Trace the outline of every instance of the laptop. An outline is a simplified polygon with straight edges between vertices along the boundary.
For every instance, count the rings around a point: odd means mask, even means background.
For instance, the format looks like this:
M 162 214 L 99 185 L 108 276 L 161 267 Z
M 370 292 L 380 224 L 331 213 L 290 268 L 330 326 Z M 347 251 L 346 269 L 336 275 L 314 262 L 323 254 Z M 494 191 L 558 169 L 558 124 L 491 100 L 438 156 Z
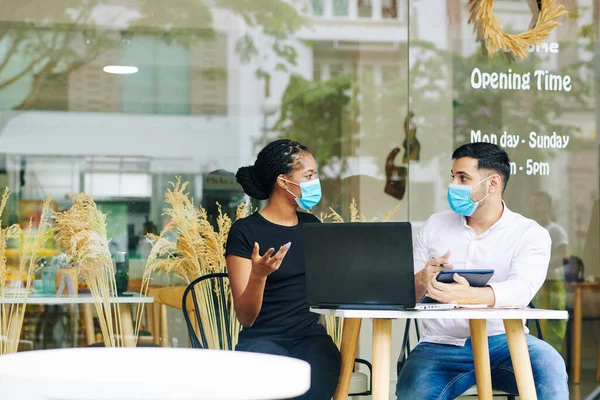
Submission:
M 310 306 L 315 308 L 336 309 L 404 310 L 415 308 L 415 292 L 411 224 L 407 222 L 399 222 L 373 223 L 361 222 L 359 223 L 339 223 L 303 224 L 303 232 L 308 300 Z

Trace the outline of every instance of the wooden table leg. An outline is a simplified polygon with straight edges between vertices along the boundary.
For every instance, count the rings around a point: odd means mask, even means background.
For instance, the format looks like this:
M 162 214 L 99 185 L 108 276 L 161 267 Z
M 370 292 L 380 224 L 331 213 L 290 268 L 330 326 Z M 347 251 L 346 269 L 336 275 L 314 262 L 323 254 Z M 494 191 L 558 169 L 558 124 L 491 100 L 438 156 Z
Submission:
M 599 351 L 597 367 L 597 371 L 596 380 L 598 382 L 600 382 L 600 351 Z
M 152 304 L 152 324 L 153 326 L 152 331 L 154 342 L 154 344 L 159 345 L 160 345 L 160 334 L 161 336 L 160 327 L 160 304 L 156 302 Z
M 373 400 L 389 400 L 390 373 L 391 351 L 391 343 L 392 319 L 373 319 L 373 349 L 373 381 L 372 396 Z
M 151 305 L 149 304 L 141 305 L 140 303 L 139 309 L 140 307 L 140 312 L 143 312 L 143 328 L 144 328 L 149 331 L 151 330 L 152 319 L 151 310 Z
M 347 400 L 353 370 L 355 361 L 359 336 L 362 319 L 352 318 L 346 318 L 344 321 L 340 353 L 341 351 L 341 368 L 339 380 L 337 388 L 333 398 L 335 400 Z
M 544 284 L 541 289 L 542 291 L 543 300 L 543 304 L 541 305 L 536 305 L 537 308 L 547 309 L 551 308 L 549 307 L 550 301 L 550 295 L 553 288 Z M 545 334 L 548 321 L 546 320 L 542 320 L 540 321 L 540 325 L 542 332 L 542 334 Z
M 570 400 L 583 400 L 581 393 L 581 389 L 580 385 L 573 385 L 570 389 Z
M 138 307 L 138 313 L 134 321 L 134 331 L 138 336 L 138 342 L 150 343 L 154 343 L 153 319 L 152 304 L 140 304 Z M 147 331 L 149 335 L 142 334 L 143 329 Z M 143 314 L 140 318 L 139 312 L 143 312 Z
M 82 304 L 83 311 L 83 315 L 85 328 L 86 338 L 87 345 L 89 346 L 95 343 L 95 332 L 93 319 L 93 315 L 92 304 Z
M 136 338 L 134 333 L 133 322 L 132 317 L 131 306 L 127 304 L 122 304 L 120 308 L 123 340 L 124 347 L 136 347 Z
M 144 308 L 145 316 L 144 314 L 145 325 L 145 329 L 151 333 L 149 334 L 153 334 L 153 316 L 154 318 L 152 304 L 146 304 L 145 306 L 144 304 Z
M 169 347 L 169 342 L 168 323 L 167 306 L 164 304 L 160 304 L 160 334 L 159 332 L 160 340 L 160 347 Z
M 75 304 L 70 304 L 68 307 L 72 320 L 71 325 L 72 325 L 71 329 L 72 329 L 73 338 L 72 347 L 79 347 L 79 326 L 80 328 L 79 321 L 80 316 L 79 313 L 79 309 L 77 305 Z
M 573 383 L 578 384 L 580 383 L 581 375 L 581 362 L 582 318 L 582 289 L 579 285 L 575 285 L 574 289 L 573 306 L 573 358 L 572 362 L 573 376 Z
M 472 345 L 475 371 L 476 375 L 477 390 L 479 399 L 488 400 L 492 400 L 492 387 L 490 361 L 488 341 L 486 324 L 486 320 L 469 320 Z
M 507 340 L 518 389 L 520 399 L 525 400 L 532 400 L 537 399 L 537 397 L 528 348 L 527 342 L 522 320 L 504 320 Z

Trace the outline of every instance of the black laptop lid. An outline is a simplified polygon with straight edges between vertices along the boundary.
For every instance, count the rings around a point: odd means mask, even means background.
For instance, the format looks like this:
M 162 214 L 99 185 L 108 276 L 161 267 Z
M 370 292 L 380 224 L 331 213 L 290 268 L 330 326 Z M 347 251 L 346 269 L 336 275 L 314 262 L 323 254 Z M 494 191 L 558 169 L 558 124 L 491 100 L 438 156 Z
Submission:
M 304 224 L 303 228 L 308 298 L 309 306 L 329 308 L 356 308 L 393 309 L 412 308 L 415 304 L 415 295 L 411 225 L 407 222 L 390 222 L 386 223 L 338 223 Z

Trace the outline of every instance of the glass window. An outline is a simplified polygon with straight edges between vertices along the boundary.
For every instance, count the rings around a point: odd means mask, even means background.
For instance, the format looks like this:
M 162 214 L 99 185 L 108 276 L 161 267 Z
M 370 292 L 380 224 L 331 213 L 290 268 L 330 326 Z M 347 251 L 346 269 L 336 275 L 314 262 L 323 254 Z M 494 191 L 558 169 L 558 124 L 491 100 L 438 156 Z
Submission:
M 187 49 L 176 43 L 167 43 L 168 37 L 142 36 L 134 36 L 123 47 L 121 59 L 122 64 L 128 66 L 135 66 L 140 69 L 136 74 L 121 76 L 122 98 L 122 111 L 128 113 L 186 114 L 190 112 L 189 58 Z
M 147 198 L 151 196 L 152 191 L 151 176 L 147 174 L 117 173 L 109 172 L 92 172 L 84 174 L 85 192 L 96 198 L 125 198 L 136 197 Z
M 255 210 L 265 203 L 246 196 L 234 175 L 241 166 L 252 165 L 259 151 L 272 140 L 288 138 L 308 146 L 317 161 L 324 196 L 312 212 L 325 220 L 410 221 L 415 235 L 432 214 L 449 210 L 447 194 L 453 150 L 462 144 L 483 141 L 500 144 L 511 156 L 511 175 L 503 198 L 508 208 L 543 225 L 556 242 L 548 274 L 535 300 L 536 306 L 569 310 L 572 316 L 576 304 L 582 304 L 581 359 L 575 362 L 574 322 L 542 322 L 546 340 L 570 362 L 572 379 L 579 364 L 581 385 L 572 387 L 572 395 L 584 397 L 594 388 L 598 353 L 594 318 L 599 318 L 600 294 L 587 292 L 580 303 L 574 300 L 575 287 L 600 281 L 598 231 L 600 95 L 599 12 L 597 0 L 559 0 L 569 12 L 540 44 L 530 46 L 524 60 L 502 51 L 491 56 L 481 31 L 469 22 L 469 0 L 368 0 L 174 1 L 30 2 L 3 0 L 0 18 L 0 191 L 7 187 L 12 192 L 1 215 L 1 230 L 14 223 L 24 228 L 40 219 L 44 199 L 52 195 L 51 209 L 60 213 L 72 207 L 71 193 L 90 194 L 106 218 L 106 233 L 112 258 L 125 251 L 129 265 L 129 289 L 138 291 L 152 247 L 145 234 L 161 234 L 174 243 L 178 237 L 169 214 L 165 196 L 179 177 L 186 185 L 185 194 L 209 227 L 229 229 L 222 216 L 235 220 L 240 204 Z M 99 316 L 65 306 L 47 307 L 39 304 L 28 307 L 19 350 L 85 346 L 102 341 Z M 146 310 L 140 340 L 175 347 L 188 347 L 187 329 L 180 310 L 168 309 L 168 333 L 153 329 L 160 316 Z M 537 1 L 495 0 L 493 9 L 502 30 L 515 33 L 535 25 Z M 52 290 L 52 266 L 62 262 L 59 254 L 68 252 L 53 238 L 45 242 L 39 267 L 32 274 L 39 291 Z M 6 242 L 6 285 L 19 286 L 20 244 L 15 238 Z M 156 288 L 185 284 L 202 273 L 164 271 L 152 275 Z M 371 360 L 371 331 L 361 332 L 359 356 Z M 394 334 L 392 359 L 398 356 L 401 337 Z M 397 321 L 393 332 L 402 332 L 403 322 Z M 79 281 L 80 295 L 90 290 Z
M 348 2 L 353 0 L 333 0 L 333 16 L 336 17 L 347 17 L 348 15 L 349 10 L 348 9 L 349 5 Z
M 382 16 L 383 18 L 394 19 L 398 18 L 398 0 L 381 0 L 382 10 Z
M 373 14 L 373 4 L 372 0 L 357 0 L 358 2 L 358 13 L 359 17 L 364 18 L 371 18 Z
M 312 0 L 312 12 L 313 16 L 317 16 L 320 17 L 324 16 L 324 4 L 326 0 Z
M 468 23 L 469 9 L 466 1 L 413 2 L 410 7 L 411 25 L 409 72 L 409 100 L 422 153 L 421 161 L 411 164 L 410 197 L 410 217 L 415 225 L 431 213 L 448 208 L 445 200 L 452 150 L 464 143 L 489 142 L 497 144 L 506 150 L 511 160 L 511 175 L 503 198 L 510 209 L 536 221 L 548 230 L 553 242 L 551 258 L 545 282 L 533 300 L 537 307 L 570 310 L 578 303 L 574 299 L 578 270 L 580 280 L 598 281 L 598 253 L 590 250 L 590 241 L 597 240 L 598 174 L 599 151 L 597 133 L 600 126 L 598 91 L 591 78 L 596 74 L 599 56 L 591 31 L 598 23 L 598 15 L 591 12 L 594 6 L 591 1 L 561 2 L 570 14 L 561 18 L 560 23 L 541 44 L 528 46 L 526 59 L 521 59 L 503 51 L 490 56 L 483 37 Z M 567 339 L 573 335 L 572 326 L 565 321 L 543 321 L 544 339 L 580 369 L 583 379 L 591 380 L 597 363 L 597 351 L 593 350 L 581 360 L 573 359 L 575 342 Z M 496 1 L 493 9 L 503 31 L 519 33 L 535 23 L 539 9 L 534 1 L 534 13 L 526 2 Z M 594 315 L 600 297 L 591 294 L 585 297 L 584 315 Z M 594 335 L 592 326 L 583 329 L 583 348 L 591 348 Z M 439 7 L 447 11 L 440 18 L 430 11 Z M 591 391 L 592 384 L 580 393 Z M 576 379 L 573 368 L 571 378 Z

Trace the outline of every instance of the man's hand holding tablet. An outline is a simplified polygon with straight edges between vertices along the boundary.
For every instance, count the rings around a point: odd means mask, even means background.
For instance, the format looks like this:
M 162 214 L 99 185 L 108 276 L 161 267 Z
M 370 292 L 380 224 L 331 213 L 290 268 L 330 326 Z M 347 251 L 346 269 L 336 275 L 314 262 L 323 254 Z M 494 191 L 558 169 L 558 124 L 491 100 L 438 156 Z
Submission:
M 486 286 L 493 275 L 495 271 L 488 269 L 474 269 L 472 270 L 463 270 L 441 271 L 430 282 L 427 289 L 427 296 L 441 303 L 455 303 L 460 305 L 471 304 L 493 306 L 495 301 L 493 290 Z

